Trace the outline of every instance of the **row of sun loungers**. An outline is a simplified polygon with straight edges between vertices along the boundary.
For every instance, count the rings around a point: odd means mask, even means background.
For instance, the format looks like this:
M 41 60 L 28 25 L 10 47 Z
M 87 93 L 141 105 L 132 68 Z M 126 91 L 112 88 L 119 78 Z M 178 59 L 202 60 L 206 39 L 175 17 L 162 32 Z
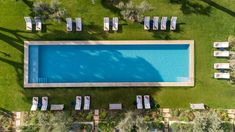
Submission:
M 33 96 L 32 101 L 31 111 L 36 111 L 39 105 L 39 99 L 38 97 L 34 97 Z M 42 100 L 41 111 L 46 111 L 48 106 L 48 97 L 42 97 Z M 76 96 L 76 99 L 75 110 L 81 110 L 82 101 L 82 97 L 80 96 Z M 89 110 L 90 108 L 90 96 L 84 96 L 84 108 L 82 109 L 86 110 Z M 63 110 L 64 106 L 63 104 L 52 104 L 51 106 L 51 110 Z
M 109 31 L 110 29 L 110 22 L 109 17 L 104 17 L 104 31 Z M 111 24 L 112 24 L 112 29 L 113 31 L 117 31 L 118 29 L 118 17 L 114 17 Z
M 153 30 L 159 30 L 159 24 L 158 26 L 159 21 L 159 17 L 158 16 L 154 16 L 153 19 L 153 21 L 152 26 Z M 144 30 L 150 30 L 150 22 L 151 24 L 150 20 L 150 16 L 145 16 L 144 21 Z M 161 22 L 160 29 L 162 30 L 166 30 L 167 28 L 167 17 L 162 17 Z M 171 17 L 170 30 L 176 30 L 176 27 L 177 17 L 173 17 L 175 16 Z
M 33 24 L 35 21 L 35 27 L 36 31 L 41 31 L 42 29 L 42 22 L 40 18 L 39 17 L 35 17 L 33 21 L 30 17 L 24 17 L 24 18 L 26 25 L 26 30 L 28 31 L 32 31 L 33 29 Z
M 229 48 L 229 42 L 214 42 L 213 45 L 214 48 L 220 49 Z M 220 50 L 218 51 L 214 51 L 214 56 L 217 57 L 229 57 L 230 54 L 229 51 Z
M 73 23 L 72 18 L 66 18 L 66 27 L 67 31 L 70 31 L 68 32 L 73 31 Z M 76 27 L 76 31 L 82 31 L 82 22 L 81 18 L 77 18 L 75 19 L 76 23 L 75 21 Z
M 137 102 L 136 106 L 137 104 L 137 109 L 143 109 L 143 100 L 141 95 L 137 95 L 136 98 L 136 104 Z M 144 95 L 144 108 L 147 109 L 151 109 L 150 100 L 150 96 L 148 95 Z
M 80 96 L 76 96 L 76 99 L 75 110 L 81 110 L 82 101 L 82 97 Z M 90 108 L 90 96 L 84 96 L 84 108 L 82 109 L 86 110 L 89 110 Z
M 39 103 L 39 98 L 37 97 L 33 97 L 32 102 L 31 111 L 36 111 L 38 107 Z M 42 97 L 42 102 L 41 111 L 46 111 L 48 106 L 48 97 Z
M 214 69 L 219 70 L 226 70 L 230 69 L 230 64 L 228 63 L 214 63 Z M 215 72 L 217 73 L 214 73 L 214 78 L 219 79 L 230 79 L 230 73 L 219 72 Z M 229 48 L 229 42 L 214 42 L 213 45 L 214 48 L 221 49 Z M 219 50 L 221 51 L 214 51 L 214 56 L 216 57 L 220 57 L 224 58 L 225 57 L 229 57 L 230 55 L 229 51 Z

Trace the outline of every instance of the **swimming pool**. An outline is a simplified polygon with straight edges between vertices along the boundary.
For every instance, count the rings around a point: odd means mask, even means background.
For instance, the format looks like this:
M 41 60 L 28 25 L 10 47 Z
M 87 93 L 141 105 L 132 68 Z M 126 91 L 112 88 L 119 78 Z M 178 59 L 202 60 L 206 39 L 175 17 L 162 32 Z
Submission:
M 24 81 L 25 87 L 83 87 L 116 86 L 194 86 L 193 71 L 193 60 L 192 53 L 193 41 L 33 41 L 25 42 L 25 79 Z

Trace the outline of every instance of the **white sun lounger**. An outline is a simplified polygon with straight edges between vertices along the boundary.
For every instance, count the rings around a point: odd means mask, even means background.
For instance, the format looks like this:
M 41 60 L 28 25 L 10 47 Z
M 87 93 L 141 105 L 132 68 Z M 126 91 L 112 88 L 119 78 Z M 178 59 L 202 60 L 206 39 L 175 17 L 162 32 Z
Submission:
M 104 31 L 109 31 L 109 17 L 104 17 Z
M 38 106 L 38 101 L 39 101 L 38 97 L 34 97 L 33 96 L 32 101 L 31 111 L 36 111 Z
M 219 79 L 230 79 L 230 73 L 214 73 L 214 78 Z
M 66 18 L 66 27 L 67 31 L 72 31 L 73 29 L 72 19 L 70 18 Z
M 84 110 L 89 110 L 90 108 L 90 96 L 84 96 Z
M 81 110 L 82 97 L 80 96 L 76 96 L 76 99 L 75 110 Z
M 154 18 L 153 16 L 153 30 L 158 30 L 159 29 L 158 26 L 159 26 L 158 23 L 159 17 L 155 16 Z
M 48 106 L 48 97 L 42 97 L 42 104 L 41 111 L 46 111 Z
M 173 16 L 171 18 L 170 30 L 176 30 L 177 17 Z
M 113 31 L 117 31 L 118 29 L 118 17 L 114 17 L 112 23 L 112 29 Z
M 167 22 L 167 17 L 162 17 L 161 22 L 161 30 L 166 30 Z
M 26 30 L 28 31 L 32 31 L 32 21 L 30 17 L 24 17 L 24 18 L 26 25 Z
M 214 48 L 228 48 L 229 46 L 229 42 L 214 42 L 213 45 Z
M 82 31 L 82 23 L 81 18 L 76 18 L 76 31 Z
M 149 30 L 150 28 L 150 16 L 145 16 L 144 19 L 144 30 Z
M 150 103 L 150 96 L 148 95 L 144 95 L 144 105 L 145 109 L 150 109 L 151 108 Z
M 41 31 L 42 29 L 42 22 L 40 18 L 41 17 L 35 17 L 34 20 L 35 18 L 36 30 L 37 31 Z
M 137 95 L 136 97 L 137 109 L 143 109 L 142 96 L 141 95 Z
M 214 56 L 217 57 L 229 57 L 229 51 L 214 51 Z
M 205 105 L 203 103 L 200 103 L 196 104 L 190 104 L 190 108 L 196 110 L 200 110 L 205 109 Z
M 228 63 L 214 63 L 214 69 L 230 69 L 230 64 Z

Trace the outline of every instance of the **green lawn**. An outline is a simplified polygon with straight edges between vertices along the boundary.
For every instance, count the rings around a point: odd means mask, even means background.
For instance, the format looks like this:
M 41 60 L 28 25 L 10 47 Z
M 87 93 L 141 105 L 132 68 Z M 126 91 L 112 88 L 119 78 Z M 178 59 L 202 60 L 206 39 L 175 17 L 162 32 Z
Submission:
M 235 108 L 235 88 L 226 81 L 219 81 L 212 78 L 214 72 L 213 67 L 213 62 L 227 62 L 223 59 L 217 59 L 212 56 L 213 49 L 211 44 L 215 41 L 226 41 L 229 35 L 235 35 L 235 0 L 190 0 L 190 3 L 181 4 L 171 3 L 170 0 L 147 0 L 155 9 L 145 15 L 155 16 L 178 16 L 179 29 L 178 32 L 149 32 L 143 30 L 143 25 L 136 23 L 121 21 L 121 31 L 117 33 L 107 33 L 103 32 L 103 17 L 107 16 L 111 17 L 119 15 L 117 11 L 113 11 L 104 1 L 100 0 L 96 0 L 96 4 L 92 5 L 90 0 L 64 0 L 61 1 L 68 11 L 69 15 L 74 18 L 78 16 L 82 17 L 84 25 L 83 32 L 77 33 L 65 33 L 65 23 L 60 23 L 48 22 L 46 28 L 47 31 L 43 33 L 33 33 L 25 31 L 24 16 L 32 15 L 30 0 L 0 0 L 0 107 L 11 110 L 29 110 L 32 96 L 49 96 L 50 103 L 64 103 L 66 108 L 71 109 L 71 103 L 74 99 L 76 95 L 91 95 L 92 100 L 91 108 L 107 108 L 108 103 L 112 103 L 119 102 L 123 103 L 125 108 L 134 108 L 133 103 L 137 94 L 151 94 L 157 102 L 163 107 L 168 107 L 177 108 L 182 107 L 186 108 L 191 103 L 203 102 L 211 107 L 218 108 Z M 23 89 L 23 41 L 26 40 L 160 40 L 162 39 L 174 39 L 178 40 L 183 39 L 195 40 L 195 69 L 196 83 L 195 87 L 147 88 L 69 88 L 47 89 Z M 134 0 L 136 4 L 142 0 Z

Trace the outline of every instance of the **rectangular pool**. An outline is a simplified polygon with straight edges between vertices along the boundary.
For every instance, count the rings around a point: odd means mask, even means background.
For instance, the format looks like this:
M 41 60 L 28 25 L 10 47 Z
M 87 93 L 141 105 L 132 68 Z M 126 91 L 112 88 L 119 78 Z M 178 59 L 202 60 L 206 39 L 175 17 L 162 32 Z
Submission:
M 25 46 L 24 87 L 91 87 L 136 86 L 194 86 L 193 53 L 193 41 L 26 41 Z

